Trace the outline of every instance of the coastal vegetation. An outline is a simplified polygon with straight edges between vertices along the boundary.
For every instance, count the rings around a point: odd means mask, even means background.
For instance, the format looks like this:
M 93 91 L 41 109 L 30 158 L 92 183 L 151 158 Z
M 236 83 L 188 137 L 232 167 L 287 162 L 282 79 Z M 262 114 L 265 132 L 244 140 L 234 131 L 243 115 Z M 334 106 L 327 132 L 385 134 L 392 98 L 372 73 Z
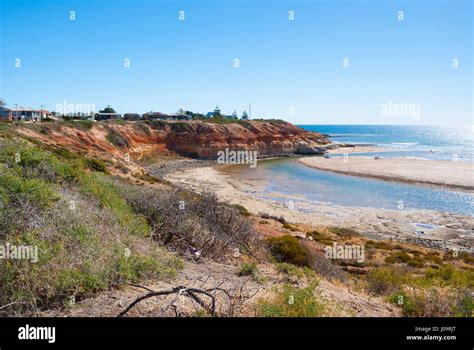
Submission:
M 284 235 L 279 237 L 273 237 L 268 239 L 271 254 L 278 262 L 283 263 L 289 263 L 298 266 L 308 266 L 308 255 L 306 250 L 301 245 L 296 237 L 289 235 Z
M 263 300 L 259 302 L 257 311 L 259 316 L 264 317 L 319 317 L 324 315 L 325 307 L 325 303 L 316 298 L 315 294 L 318 283 L 317 281 L 313 281 L 307 286 L 303 288 L 296 287 L 290 284 L 286 284 L 279 288 L 276 288 L 273 299 L 267 300 Z
M 144 218 L 134 213 L 132 209 L 118 193 L 117 188 L 106 181 L 101 173 L 88 170 L 87 163 L 80 157 L 73 159 L 60 158 L 50 153 L 24 143 L 8 141 L 1 141 L 0 153 L 0 243 L 5 243 L 38 247 L 38 260 L 34 262 L 23 260 L 2 260 L 0 267 L 0 305 L 9 305 L 1 309 L 1 314 L 16 315 L 33 314 L 44 309 L 64 306 L 93 295 L 102 290 L 126 283 L 136 282 L 144 278 L 172 278 L 182 266 L 180 259 L 148 240 L 152 230 Z
M 361 299 L 359 309 L 371 302 L 382 316 L 390 303 L 393 310 L 390 315 L 417 316 L 474 316 L 474 256 L 470 253 L 437 250 L 405 242 L 370 239 L 361 231 L 343 226 L 311 225 L 288 221 L 282 216 L 265 213 L 256 214 L 242 205 L 226 203 L 207 191 L 193 192 L 154 175 L 145 167 L 158 160 L 181 159 L 166 148 L 151 148 L 154 155 L 163 153 L 163 159 L 152 156 L 140 162 L 120 162 L 120 156 L 105 158 L 104 153 L 123 154 L 123 148 L 133 148 L 133 140 L 150 138 L 159 129 L 171 128 L 176 135 L 190 132 L 191 123 L 151 121 L 123 125 L 107 122 L 90 125 L 79 122 L 47 123 L 18 127 L 0 124 L 0 244 L 38 246 L 38 261 L 4 259 L 0 260 L 0 315 L 36 315 L 52 310 L 68 311 L 78 307 L 77 302 L 97 297 L 103 291 L 111 292 L 148 281 L 178 285 L 178 278 L 184 275 L 208 281 L 224 275 L 226 281 L 235 279 L 235 285 L 224 290 L 231 296 L 225 298 L 234 308 L 222 308 L 216 315 L 252 315 L 274 317 L 353 315 L 343 309 L 351 304 L 344 297 L 344 289 Z M 325 249 L 335 244 L 365 247 L 364 261 L 326 258 Z M 61 146 L 64 138 L 89 133 L 92 128 L 104 137 L 87 148 Z M 212 315 L 205 306 L 198 310 L 188 310 L 182 315 Z M 323 288 L 337 299 L 329 300 L 320 296 Z M 202 268 L 212 270 L 203 278 Z M 79 138 L 70 144 L 82 146 Z

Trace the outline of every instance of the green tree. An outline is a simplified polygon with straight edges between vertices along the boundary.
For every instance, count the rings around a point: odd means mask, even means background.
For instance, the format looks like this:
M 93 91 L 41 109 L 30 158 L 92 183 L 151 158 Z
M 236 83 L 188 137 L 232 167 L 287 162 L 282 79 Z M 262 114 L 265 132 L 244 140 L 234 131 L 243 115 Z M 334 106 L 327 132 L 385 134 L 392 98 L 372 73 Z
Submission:
M 216 105 L 216 107 L 213 113 L 213 117 L 216 118 L 222 117 L 221 111 L 218 105 Z
M 98 112 L 103 113 L 116 113 L 116 111 L 109 105 L 107 105 L 107 107 L 103 110 Z
M 248 120 L 248 118 L 249 120 L 248 115 L 246 111 L 244 111 L 241 118 L 243 120 Z

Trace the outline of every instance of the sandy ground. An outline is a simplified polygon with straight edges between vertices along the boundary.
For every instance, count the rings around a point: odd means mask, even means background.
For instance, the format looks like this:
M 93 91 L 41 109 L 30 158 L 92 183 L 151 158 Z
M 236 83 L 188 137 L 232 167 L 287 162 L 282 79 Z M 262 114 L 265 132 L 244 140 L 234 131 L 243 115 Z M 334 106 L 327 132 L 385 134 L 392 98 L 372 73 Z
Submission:
M 474 163 L 416 159 L 410 158 L 376 159 L 372 157 L 349 156 L 349 157 L 326 158 L 318 157 L 308 157 L 297 159 L 300 163 L 314 168 L 352 175 L 376 178 L 388 180 L 437 185 L 468 190 L 474 190 Z
M 92 298 L 79 302 L 68 310 L 50 310 L 42 313 L 38 316 L 47 317 L 115 317 L 136 299 L 148 292 L 145 288 L 156 291 L 168 290 L 176 286 L 182 286 L 203 289 L 208 289 L 217 287 L 222 288 L 233 294 L 240 289 L 244 295 L 252 296 L 236 311 L 235 316 L 244 317 L 255 316 L 255 306 L 258 301 L 263 299 L 267 300 L 272 298 L 274 287 L 286 283 L 282 275 L 276 272 L 272 265 L 260 265 L 258 269 L 267 282 L 259 283 L 248 277 L 238 277 L 239 267 L 207 261 L 198 263 L 187 261 L 183 271 L 179 272 L 177 278 L 169 281 L 151 280 L 141 283 L 142 288 L 135 286 L 128 286 L 103 292 Z M 321 279 L 316 291 L 318 298 L 324 300 L 327 308 L 323 316 L 355 317 L 382 317 L 399 316 L 399 311 L 380 297 L 374 297 L 360 291 L 354 291 L 341 283 Z M 180 314 L 185 315 L 191 315 L 201 308 L 189 299 L 184 297 L 176 299 L 176 295 L 146 299 L 133 308 L 126 316 L 145 317 L 175 316 L 174 308 L 170 307 L 173 302 Z M 218 312 L 227 312 L 229 307 L 228 298 L 222 293 L 216 293 L 216 304 Z
M 474 251 L 474 217 L 436 211 L 420 210 L 392 210 L 361 207 L 344 207 L 321 203 L 298 202 L 297 198 L 291 198 L 294 202 L 293 208 L 283 202 L 259 198 L 264 186 L 263 182 L 258 183 L 247 180 L 243 182 L 212 167 L 203 167 L 195 169 L 187 169 L 166 175 L 165 179 L 175 184 L 200 193 L 205 192 L 213 192 L 222 200 L 234 204 L 241 204 L 254 214 L 266 214 L 278 217 L 282 216 L 289 222 L 320 226 L 338 226 L 356 229 L 371 239 L 390 239 L 403 241 L 441 250 L 456 249 Z M 419 223 L 434 225 L 433 229 L 421 230 L 415 225 Z

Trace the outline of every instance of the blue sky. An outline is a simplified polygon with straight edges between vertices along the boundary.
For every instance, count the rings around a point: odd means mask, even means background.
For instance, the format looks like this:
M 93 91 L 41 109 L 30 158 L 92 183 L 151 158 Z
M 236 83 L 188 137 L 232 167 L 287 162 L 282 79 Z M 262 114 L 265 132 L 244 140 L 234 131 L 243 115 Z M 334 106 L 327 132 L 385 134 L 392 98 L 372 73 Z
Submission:
M 252 102 L 252 117 L 279 118 L 303 124 L 473 124 L 473 76 L 472 69 L 473 9 L 471 0 L 341 1 L 199 0 L 159 1 L 129 0 L 51 1 L 1 0 L 1 33 L 0 94 L 11 107 L 16 103 L 38 108 L 42 104 L 51 110 L 63 102 L 95 105 L 98 110 L 109 104 L 121 113 L 155 111 L 174 112 L 180 107 L 199 112 L 211 111 L 217 103 L 224 113 L 243 112 Z M 381 105 L 416 105 L 419 111 L 416 116 L 393 112 L 383 115 Z M 403 11 L 404 20 L 397 20 L 398 11 Z M 178 20 L 181 9 L 185 15 L 185 21 Z M 75 21 L 69 19 L 70 11 L 75 11 Z M 288 11 L 294 11 L 294 20 L 289 20 Z M 130 59 L 130 67 L 124 67 L 125 59 Z M 459 67 L 453 67 L 453 59 L 458 59 Z M 343 67 L 345 57 L 350 66 Z M 236 57 L 241 65 L 234 67 Z

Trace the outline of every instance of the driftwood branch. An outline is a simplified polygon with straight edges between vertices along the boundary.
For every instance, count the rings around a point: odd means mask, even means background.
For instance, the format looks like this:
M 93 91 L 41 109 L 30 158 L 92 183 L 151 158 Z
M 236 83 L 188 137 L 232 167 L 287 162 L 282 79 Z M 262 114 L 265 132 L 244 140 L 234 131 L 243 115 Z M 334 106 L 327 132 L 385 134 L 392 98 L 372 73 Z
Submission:
M 170 295 L 175 294 L 186 296 L 194 300 L 210 314 L 215 317 L 216 313 L 216 305 L 215 298 L 210 292 L 203 290 L 195 288 L 188 288 L 183 286 L 179 286 L 169 290 L 157 291 L 153 291 L 142 296 L 136 299 L 124 310 L 117 317 L 122 317 L 126 314 L 137 304 L 146 299 L 153 297 Z M 209 305 L 201 298 L 197 294 L 201 294 L 210 298 L 212 303 Z M 174 302 L 169 306 L 173 307 Z
M 141 296 L 136 299 L 117 316 L 121 317 L 125 315 L 136 305 L 142 301 L 154 297 L 174 295 L 176 296 L 162 306 L 160 315 L 162 316 L 168 311 L 173 310 L 176 317 L 182 316 L 176 304 L 180 297 L 188 298 L 196 311 L 201 307 L 209 316 L 232 317 L 237 313 L 243 310 L 243 305 L 258 294 L 260 289 L 258 285 L 253 287 L 249 285 L 251 278 L 248 278 L 234 285 L 230 279 L 216 280 L 214 275 L 208 274 L 204 274 L 195 279 L 191 286 L 179 286 L 166 290 L 156 291 L 144 286 L 135 284 L 132 286 L 145 289 L 148 293 Z M 219 302 L 219 309 L 217 305 Z

